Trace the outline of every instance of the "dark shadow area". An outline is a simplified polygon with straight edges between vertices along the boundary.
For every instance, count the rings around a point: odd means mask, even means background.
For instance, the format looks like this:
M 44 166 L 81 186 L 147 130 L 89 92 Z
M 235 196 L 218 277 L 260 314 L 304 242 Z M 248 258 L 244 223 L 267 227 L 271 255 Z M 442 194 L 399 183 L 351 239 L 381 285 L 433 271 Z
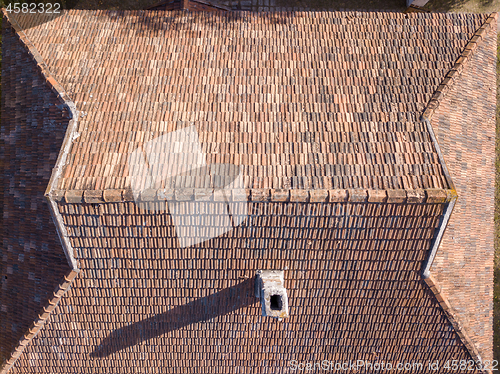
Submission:
M 155 5 L 161 1 L 159 0 L 66 0 L 64 1 L 66 9 L 94 10 L 143 10 Z
M 282 308 L 282 299 L 280 295 L 272 295 L 270 299 L 270 306 L 271 310 L 281 310 Z
M 494 286 L 493 293 L 494 293 L 493 300 L 493 359 L 498 361 L 500 358 L 500 296 L 500 270 L 498 262 L 498 252 L 495 255 Z M 497 247 L 496 253 L 498 249 Z
M 235 11 L 207 12 L 175 10 L 159 11 L 148 11 L 144 13 L 130 24 L 138 36 L 157 37 L 162 37 L 167 31 L 181 31 L 186 38 L 198 38 L 198 25 L 212 26 L 216 28 L 220 24 L 225 24 L 229 27 L 238 27 L 240 22 L 250 22 L 251 18 L 254 14 L 247 12 L 256 10 L 252 7 L 240 9 L 245 12 Z M 291 16 L 277 12 L 261 12 L 258 16 L 263 19 L 267 19 L 272 24 L 287 24 Z M 102 14 L 103 20 L 107 17 L 112 22 L 120 21 L 125 14 L 121 11 L 112 11 Z M 235 23 L 237 26 L 230 26 Z
M 70 268 L 59 240 L 44 194 L 61 147 L 69 120 L 69 114 L 37 68 L 34 62 L 11 28 L 7 28 L 8 21 L 4 19 L 2 30 L 2 73 L 0 157 L 0 203 L 2 207 L 0 224 L 0 358 L 7 358 L 43 308 L 53 296 L 53 291 L 64 279 Z
M 312 0 L 208 0 L 194 1 L 198 6 L 190 7 L 196 10 L 200 5 L 205 4 L 213 6 L 215 10 L 220 9 L 266 12 L 272 12 L 282 8 L 292 9 L 297 11 L 314 10 L 338 10 L 342 9 L 351 10 L 370 10 L 403 11 L 406 9 L 405 0 L 390 0 L 386 1 L 380 0 Z M 59 0 L 65 9 L 100 10 L 142 10 L 158 7 L 165 3 L 170 3 L 179 2 L 172 0 L 163 2 L 159 0 Z M 279 15 L 275 21 L 279 24 Z M 210 7 L 206 9 L 200 7 L 200 10 L 206 10 Z M 7 0 L 13 2 L 16 0 Z
M 479 0 L 482 7 L 486 7 L 490 6 L 493 2 L 493 0 Z
M 308 10 L 318 10 L 341 11 L 345 10 L 349 11 L 388 11 L 401 12 L 406 9 L 406 5 L 405 0 L 389 0 L 385 1 L 381 0 L 306 0 L 275 0 L 276 6 L 285 8 L 290 7 L 300 11 L 301 9 Z M 259 3 L 264 4 L 266 0 L 257 0 Z M 238 0 L 241 2 L 245 3 L 245 0 Z M 262 7 L 265 5 L 259 5 Z
M 23 30 L 38 26 L 44 23 L 49 22 L 63 15 L 65 10 L 64 0 L 45 1 L 35 0 L 31 1 L 21 0 L 0 0 L 0 6 L 5 8 L 11 22 Z
M 250 278 L 232 287 L 227 288 L 211 295 L 172 309 L 164 313 L 121 328 L 114 331 L 102 341 L 95 351 L 91 353 L 91 357 L 96 357 L 103 358 L 116 352 L 135 345 L 139 343 L 195 323 L 204 321 L 233 312 L 239 309 L 258 302 L 254 292 L 255 278 Z

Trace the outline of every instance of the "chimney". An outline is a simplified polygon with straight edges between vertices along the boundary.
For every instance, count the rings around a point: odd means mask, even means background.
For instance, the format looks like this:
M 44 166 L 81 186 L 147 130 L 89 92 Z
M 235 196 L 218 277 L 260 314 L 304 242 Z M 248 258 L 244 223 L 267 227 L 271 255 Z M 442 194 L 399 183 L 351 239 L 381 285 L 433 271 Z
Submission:
M 262 315 L 277 318 L 280 320 L 289 316 L 288 305 L 288 298 L 287 291 L 284 287 L 284 272 L 279 270 L 258 270 L 256 276 L 256 282 L 255 286 L 256 296 L 260 299 L 262 308 Z

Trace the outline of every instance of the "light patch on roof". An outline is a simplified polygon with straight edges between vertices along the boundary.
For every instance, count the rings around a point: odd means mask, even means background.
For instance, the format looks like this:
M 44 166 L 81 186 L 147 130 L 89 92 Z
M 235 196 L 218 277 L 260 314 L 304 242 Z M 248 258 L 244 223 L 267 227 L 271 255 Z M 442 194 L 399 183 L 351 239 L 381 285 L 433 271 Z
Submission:
M 130 154 L 128 162 L 134 201 L 148 212 L 163 212 L 168 210 L 171 214 L 181 248 L 197 244 L 221 235 L 240 225 L 247 217 L 247 201 L 232 202 L 232 191 L 242 189 L 244 186 L 241 168 L 230 164 L 213 164 L 207 165 L 206 156 L 202 149 L 196 128 L 190 126 L 163 135 L 145 143 Z M 149 190 L 156 191 L 162 189 L 165 200 L 152 203 L 142 200 Z M 200 214 L 204 215 L 204 219 L 199 219 Z M 196 197 L 194 190 L 198 191 Z

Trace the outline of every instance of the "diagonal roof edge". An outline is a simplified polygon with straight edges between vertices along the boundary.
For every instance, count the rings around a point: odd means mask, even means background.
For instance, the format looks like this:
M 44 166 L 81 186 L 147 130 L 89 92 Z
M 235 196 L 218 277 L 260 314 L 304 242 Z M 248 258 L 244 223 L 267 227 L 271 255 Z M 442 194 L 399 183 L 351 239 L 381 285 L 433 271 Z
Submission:
M 449 190 L 452 194 L 450 201 L 446 203 L 444 213 L 439 226 L 437 235 L 433 242 L 432 247 L 426 260 L 424 261 L 421 275 L 424 282 L 428 286 L 435 297 L 445 316 L 448 320 L 455 331 L 458 337 L 475 362 L 483 362 L 479 351 L 461 323 L 459 316 L 458 316 L 452 312 L 452 307 L 448 300 L 441 292 L 441 288 L 436 282 L 430 272 L 430 268 L 433 262 L 452 213 L 457 200 L 457 195 L 455 190 Z M 480 372 L 491 374 L 489 371 L 482 371 Z
M 456 201 L 457 195 L 429 121 L 445 93 L 461 74 L 464 65 L 470 58 L 477 47 L 478 41 L 498 17 L 497 13 L 492 13 L 473 36 L 432 97 L 422 115 L 422 119 L 427 125 L 449 185 L 449 189 L 406 190 L 366 190 L 362 189 L 346 190 L 284 190 L 262 189 L 235 190 L 232 194 L 233 201 L 246 201 L 245 197 L 251 196 L 251 201 L 302 202 L 376 202 L 399 203 L 446 203 L 446 210 L 437 235 L 422 274 L 424 280 L 436 297 L 438 302 L 466 348 L 473 358 L 480 358 L 475 347 L 463 330 L 455 316 L 448 311 L 450 307 L 446 299 L 440 294 L 439 289 L 431 277 L 429 270 Z M 91 191 L 57 191 L 57 183 L 62 173 L 73 140 L 79 136 L 77 131 L 78 113 L 74 103 L 61 85 L 53 77 L 43 59 L 15 19 L 11 20 L 7 12 L 3 10 L 4 17 L 14 29 L 49 85 L 64 105 L 68 107 L 71 117 L 62 146 L 45 193 L 48 200 L 52 216 L 66 256 L 72 269 L 55 291 L 47 306 L 20 340 L 9 359 L 0 367 L 0 374 L 7 373 L 28 344 L 42 328 L 48 318 L 79 272 L 78 266 L 60 214 L 56 204 L 64 198 L 66 202 L 79 203 L 100 203 L 120 201 L 130 201 L 133 196 L 131 191 L 123 190 Z M 150 201 L 160 197 L 160 191 L 146 190 L 141 195 L 141 201 Z M 171 195 L 178 200 L 188 200 L 196 196 L 196 191 L 187 194 L 191 198 L 185 198 L 184 191 Z M 217 201 L 217 193 L 213 199 Z
M 425 123 L 434 146 L 448 184 L 448 188 L 456 192 L 456 190 L 442 153 L 434 133 L 430 120 L 449 90 L 457 83 L 465 67 L 468 63 L 476 50 L 483 40 L 483 36 L 496 22 L 498 17 L 498 13 L 491 13 L 478 30 L 474 34 L 462 51 L 452 68 L 448 72 L 432 96 L 422 114 L 421 118 Z
M 52 172 L 47 189 L 46 188 L 45 196 L 48 200 L 52 216 L 66 256 L 69 264 L 72 269 L 78 271 L 78 265 L 74 257 L 72 248 L 63 225 L 62 224 L 62 218 L 56 206 L 53 192 L 61 175 L 73 139 L 79 136 L 76 132 L 78 117 L 78 113 L 75 105 L 63 88 L 55 79 L 49 70 L 42 57 L 17 22 L 14 17 L 10 18 L 8 13 L 3 8 L 3 15 L 18 35 L 21 43 L 26 47 L 28 53 L 35 63 L 49 86 L 63 104 L 67 107 L 71 117 L 66 132 L 61 149 Z
M 472 56 L 482 42 L 484 34 L 492 27 L 496 27 L 498 17 L 498 13 L 491 13 L 482 25 L 474 34 L 465 47 L 455 62 L 453 66 L 448 72 L 432 96 L 422 114 L 423 119 L 430 120 L 446 94 L 457 81 L 461 75 L 465 67 L 471 59 Z
M 62 297 L 69 289 L 73 281 L 76 277 L 79 271 L 75 270 L 71 270 L 64 278 L 63 282 L 58 285 L 56 289 L 55 289 L 51 298 L 38 316 L 38 317 L 31 325 L 26 333 L 21 338 L 8 359 L 0 367 L 0 374 L 6 374 L 14 364 L 16 360 L 20 357 L 24 350 L 24 349 L 29 343 L 42 329 L 49 317 L 51 312 L 55 309 Z
M 449 302 L 445 296 L 441 293 L 441 288 L 432 275 L 429 274 L 428 278 L 424 278 L 424 281 L 428 286 L 436 298 L 445 315 L 453 327 L 453 328 L 475 362 L 483 362 L 479 352 L 473 342 L 469 335 L 468 335 L 460 322 L 459 318 L 452 312 L 452 308 Z
M 438 156 L 439 162 L 443 170 L 443 173 L 446 179 L 448 185 L 448 189 L 455 191 L 456 196 L 456 190 L 452 179 L 446 164 L 445 160 L 438 142 L 430 122 L 426 117 L 422 116 L 421 120 L 425 122 L 428 132 L 435 149 L 435 151 Z
M 447 318 L 471 356 L 476 361 L 482 362 L 479 351 L 472 340 L 463 328 L 458 316 L 453 314 L 451 306 L 445 296 L 441 293 L 441 289 L 432 276 L 430 270 L 446 229 L 458 197 L 455 187 L 439 145 L 436 138 L 430 121 L 433 115 L 448 92 L 458 81 L 471 58 L 483 40 L 483 36 L 489 29 L 497 24 L 498 13 L 491 13 L 479 29 L 474 34 L 465 47 L 453 66 L 447 74 L 432 96 L 422 114 L 421 120 L 425 122 L 433 143 L 452 195 L 450 200 L 446 205 L 444 215 L 438 228 L 438 232 L 428 256 L 424 263 L 421 275 L 423 279 L 435 296 L 444 313 Z
M 74 138 L 78 117 L 75 105 L 69 97 L 62 86 L 56 81 L 38 51 L 17 22 L 14 17 L 9 17 L 9 13 L 2 9 L 3 19 L 8 22 L 18 36 L 21 44 L 25 46 L 29 56 L 31 57 L 44 78 L 47 84 L 56 95 L 63 105 L 67 106 L 71 118 L 69 122 L 61 150 L 59 154 L 50 179 L 45 195 L 48 201 L 51 214 L 65 254 L 71 269 L 54 291 L 52 296 L 37 318 L 32 324 L 28 330 L 22 337 L 12 352 L 10 357 L 4 363 L 0 363 L 0 374 L 6 374 L 11 368 L 24 351 L 24 349 L 41 330 L 45 324 L 51 313 L 55 308 L 63 296 L 69 289 L 73 281 L 80 271 L 73 254 L 73 249 L 68 238 L 64 225 L 62 223 L 62 217 L 57 208 L 57 204 L 53 196 L 53 190 L 61 174 L 71 143 Z

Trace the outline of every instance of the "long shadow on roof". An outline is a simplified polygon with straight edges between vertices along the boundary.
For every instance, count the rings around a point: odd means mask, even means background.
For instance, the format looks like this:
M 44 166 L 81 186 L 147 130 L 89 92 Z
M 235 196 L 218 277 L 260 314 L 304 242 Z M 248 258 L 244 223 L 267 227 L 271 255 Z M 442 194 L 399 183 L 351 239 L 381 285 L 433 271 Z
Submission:
M 135 345 L 139 343 L 165 334 L 189 325 L 195 323 L 204 321 L 227 314 L 258 302 L 254 295 L 254 291 L 255 277 L 244 281 L 232 287 L 227 288 L 211 295 L 172 309 L 164 313 L 121 328 L 113 331 L 109 336 L 105 338 L 97 348 L 89 355 L 92 357 L 104 358 L 116 352 Z

